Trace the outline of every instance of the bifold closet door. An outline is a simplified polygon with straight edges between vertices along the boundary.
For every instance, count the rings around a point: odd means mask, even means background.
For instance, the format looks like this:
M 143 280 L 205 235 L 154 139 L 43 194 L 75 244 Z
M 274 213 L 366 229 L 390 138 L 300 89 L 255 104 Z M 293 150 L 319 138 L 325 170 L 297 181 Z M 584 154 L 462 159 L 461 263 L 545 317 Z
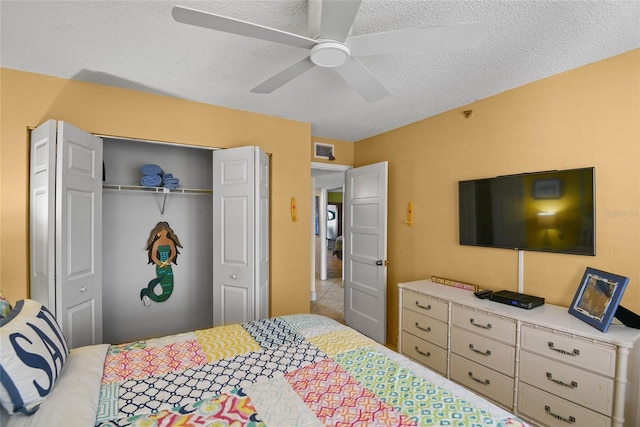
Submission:
M 213 281 L 213 321 L 215 326 L 233 323 L 239 323 L 269 317 L 269 164 L 268 157 L 259 147 L 240 147 L 231 149 L 213 151 Z
M 97 137 L 61 121 L 50 120 L 34 130 L 31 136 L 31 210 L 30 215 L 31 239 L 31 279 L 32 297 L 48 307 L 55 315 L 71 348 L 100 343 L 102 339 L 102 170 L 103 149 L 101 138 Z

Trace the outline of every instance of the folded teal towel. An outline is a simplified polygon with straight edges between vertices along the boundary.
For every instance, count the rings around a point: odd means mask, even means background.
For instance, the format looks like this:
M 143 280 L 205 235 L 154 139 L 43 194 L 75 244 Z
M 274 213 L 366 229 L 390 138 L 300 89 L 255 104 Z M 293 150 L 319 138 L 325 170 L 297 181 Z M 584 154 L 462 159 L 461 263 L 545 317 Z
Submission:
M 164 172 L 160 166 L 155 164 L 146 164 L 141 167 L 141 172 L 145 175 L 163 175 Z
M 141 185 L 147 187 L 157 187 L 161 186 L 162 182 L 162 178 L 158 175 L 146 175 L 141 178 Z

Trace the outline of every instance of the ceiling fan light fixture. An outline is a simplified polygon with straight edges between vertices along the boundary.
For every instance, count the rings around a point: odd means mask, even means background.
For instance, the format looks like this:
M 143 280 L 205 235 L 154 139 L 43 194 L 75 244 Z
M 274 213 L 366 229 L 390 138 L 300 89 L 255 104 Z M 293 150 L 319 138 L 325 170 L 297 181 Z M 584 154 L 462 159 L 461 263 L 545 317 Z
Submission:
M 348 47 L 342 43 L 330 41 L 325 42 L 321 42 L 317 44 L 311 49 L 310 58 L 313 63 L 321 67 L 334 68 L 343 65 L 350 58 L 350 51 Z

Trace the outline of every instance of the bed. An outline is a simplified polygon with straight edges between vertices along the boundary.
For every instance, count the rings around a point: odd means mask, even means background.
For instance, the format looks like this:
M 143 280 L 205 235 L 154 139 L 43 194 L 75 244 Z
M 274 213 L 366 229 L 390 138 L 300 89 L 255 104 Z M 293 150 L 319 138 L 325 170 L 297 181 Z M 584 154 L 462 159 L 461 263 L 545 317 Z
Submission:
M 322 316 L 305 314 L 284 316 L 116 345 L 96 345 L 69 350 L 51 312 L 35 301 L 23 300 L 0 322 L 2 367 L 1 401 L 4 409 L 16 413 L 5 420 L 7 426 L 279 426 L 424 426 L 437 425 L 466 426 L 518 426 L 527 425 L 508 412 L 340 323 Z M 33 392 L 35 384 L 50 391 L 44 396 Z

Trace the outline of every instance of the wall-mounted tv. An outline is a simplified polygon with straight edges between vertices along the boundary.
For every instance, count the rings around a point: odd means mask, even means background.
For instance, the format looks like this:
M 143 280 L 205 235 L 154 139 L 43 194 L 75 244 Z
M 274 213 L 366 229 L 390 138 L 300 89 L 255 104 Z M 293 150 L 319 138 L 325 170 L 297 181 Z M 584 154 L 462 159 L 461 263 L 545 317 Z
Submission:
M 459 241 L 461 245 L 467 245 L 595 256 L 595 169 L 590 167 L 578 169 L 538 172 L 462 181 L 459 182 Z

